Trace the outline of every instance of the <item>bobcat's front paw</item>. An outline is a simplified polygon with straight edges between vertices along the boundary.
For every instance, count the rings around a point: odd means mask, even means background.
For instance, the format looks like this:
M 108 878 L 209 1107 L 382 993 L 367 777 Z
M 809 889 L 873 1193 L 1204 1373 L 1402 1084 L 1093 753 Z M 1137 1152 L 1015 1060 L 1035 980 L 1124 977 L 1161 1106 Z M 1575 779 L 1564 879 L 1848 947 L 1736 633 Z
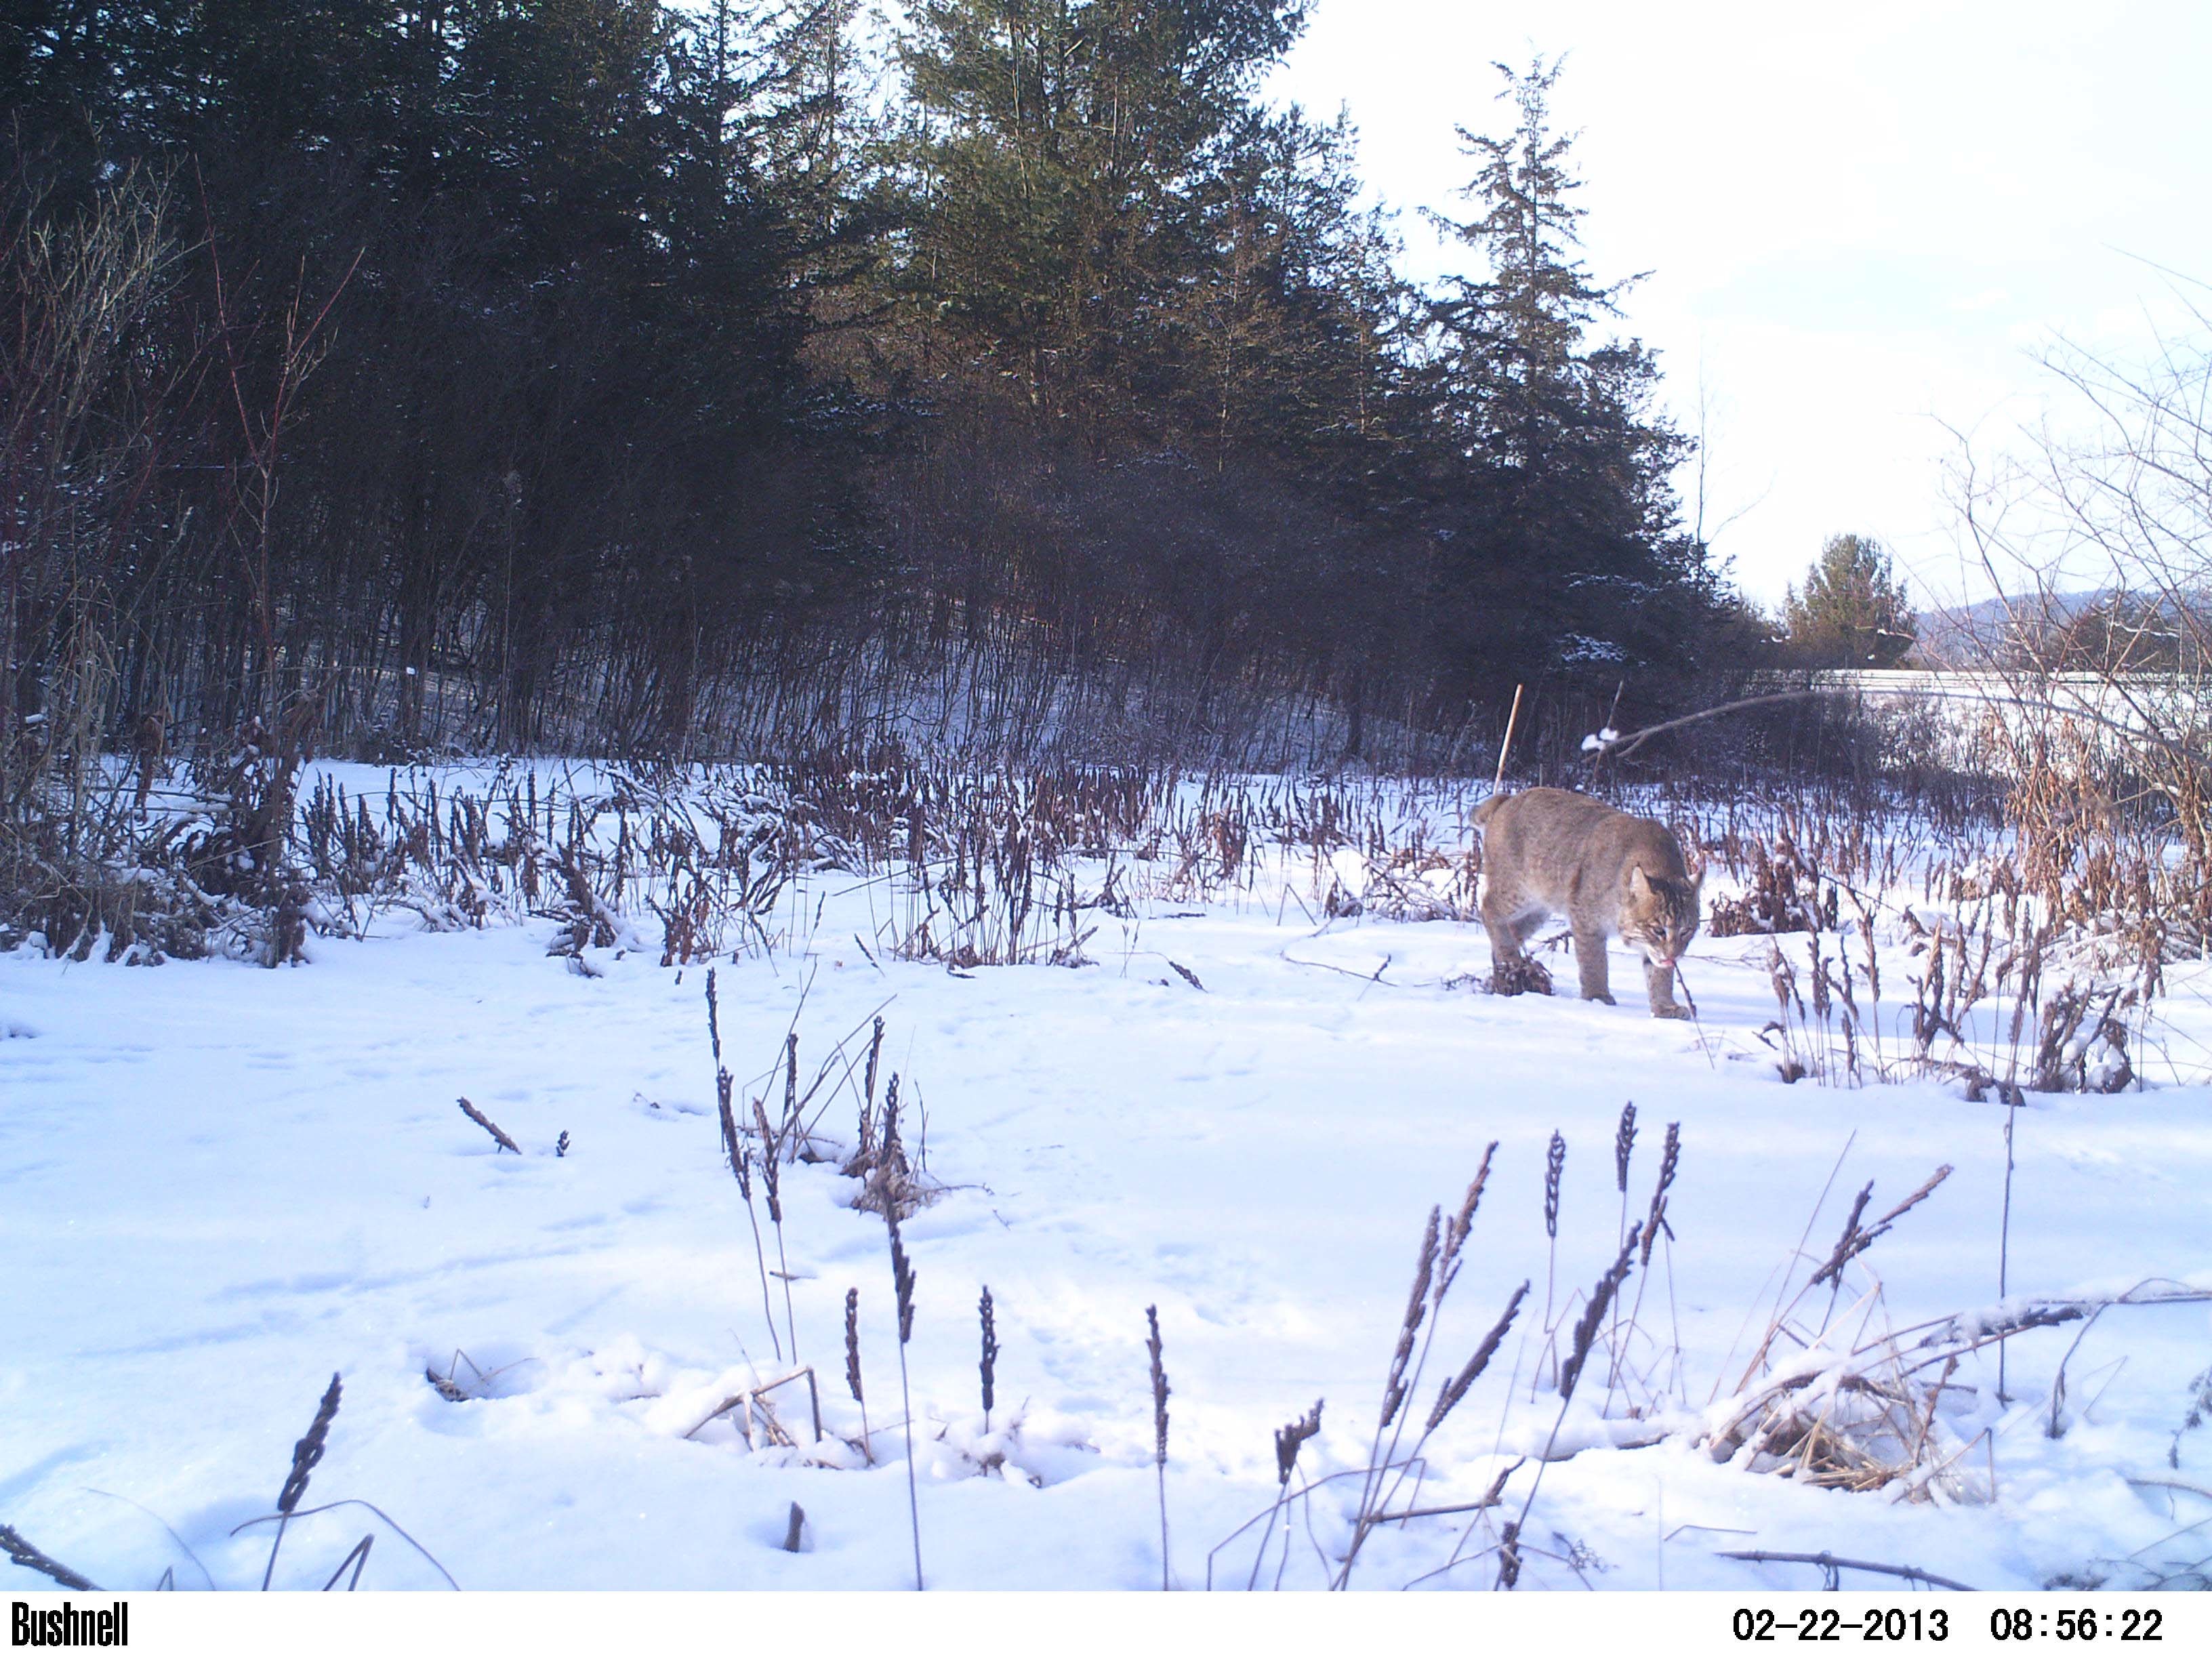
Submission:
M 1617 1006 L 1615 998 L 1608 993 L 1597 993 L 1583 992 L 1582 1000 L 1595 1001 L 1609 1006 Z
M 1651 1012 L 1654 1018 L 1685 1020 L 1691 1017 L 1687 1008 L 1668 1005 L 1654 1006 Z

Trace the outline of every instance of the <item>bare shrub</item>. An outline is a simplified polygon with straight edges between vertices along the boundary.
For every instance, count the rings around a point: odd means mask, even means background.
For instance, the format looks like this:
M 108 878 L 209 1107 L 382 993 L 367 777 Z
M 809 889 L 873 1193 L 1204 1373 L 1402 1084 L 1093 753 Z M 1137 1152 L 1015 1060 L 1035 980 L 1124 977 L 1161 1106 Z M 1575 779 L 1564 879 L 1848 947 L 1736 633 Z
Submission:
M 2212 318 L 2178 287 L 2185 325 L 2142 362 L 2127 362 L 2059 341 L 2044 360 L 2063 398 L 2049 423 L 1994 463 L 1962 444 L 1955 481 L 1964 525 L 1992 586 L 2007 599 L 1963 649 L 2008 693 L 2010 709 L 1990 720 L 1988 738 L 2008 759 L 2025 877 L 2056 921 L 2118 937 L 2149 983 L 2160 963 L 2212 937 L 2212 742 L 2205 715 L 2212 641 L 2212 424 L 2205 396 L 2212 383 Z
M 1705 928 L 1715 937 L 1834 930 L 1838 926 L 1837 896 L 1832 885 L 1823 891 L 1820 879 L 1785 828 L 1776 838 L 1771 852 L 1763 842 L 1753 842 L 1748 849 L 1748 868 L 1744 874 L 1746 890 L 1741 895 L 1717 899 L 1711 908 Z

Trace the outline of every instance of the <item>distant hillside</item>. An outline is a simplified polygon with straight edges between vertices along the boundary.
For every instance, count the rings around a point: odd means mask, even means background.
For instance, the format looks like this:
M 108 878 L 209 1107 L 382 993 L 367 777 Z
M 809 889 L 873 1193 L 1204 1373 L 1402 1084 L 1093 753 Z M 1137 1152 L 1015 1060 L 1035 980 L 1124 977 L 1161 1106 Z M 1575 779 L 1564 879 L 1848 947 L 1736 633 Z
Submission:
M 2033 619 L 2051 622 L 2069 621 L 2094 606 L 2115 590 L 2100 588 L 2053 594 L 1999 595 L 1972 605 L 1926 610 L 1917 614 L 1917 642 L 1907 662 L 1928 667 L 1973 667 L 1985 665 L 2015 624 Z
M 2105 587 L 2068 592 L 1996 597 L 1971 605 L 1923 611 L 1916 618 L 1920 639 L 1906 665 L 1935 669 L 1973 669 L 2032 660 L 2077 671 L 2096 671 L 2123 664 L 2132 672 L 2202 672 L 2212 636 L 2212 598 Z

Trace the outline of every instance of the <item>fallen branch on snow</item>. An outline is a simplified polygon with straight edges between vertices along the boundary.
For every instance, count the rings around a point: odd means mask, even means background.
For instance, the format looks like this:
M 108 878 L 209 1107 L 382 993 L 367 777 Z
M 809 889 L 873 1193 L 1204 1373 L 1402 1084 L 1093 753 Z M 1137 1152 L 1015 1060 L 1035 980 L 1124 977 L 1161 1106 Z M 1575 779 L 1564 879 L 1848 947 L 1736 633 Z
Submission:
M 1819 1565 L 1832 1577 L 1841 1570 L 1852 1570 L 1898 1577 L 1954 1591 L 1971 1592 L 1975 1588 L 1911 1566 L 1904 1566 L 1837 1557 L 1826 1552 L 1810 1553 L 1753 1550 L 1716 1552 L 1721 1558 L 1759 1563 L 1783 1563 Z

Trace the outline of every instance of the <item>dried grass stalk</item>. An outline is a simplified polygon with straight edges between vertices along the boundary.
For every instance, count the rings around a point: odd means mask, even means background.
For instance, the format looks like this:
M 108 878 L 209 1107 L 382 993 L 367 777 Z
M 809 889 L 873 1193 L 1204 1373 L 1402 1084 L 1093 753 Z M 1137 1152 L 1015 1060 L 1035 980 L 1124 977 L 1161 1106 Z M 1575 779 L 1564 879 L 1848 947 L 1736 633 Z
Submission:
M 900 1371 L 915 1586 L 918 1592 L 925 1589 L 919 1534 L 918 1501 L 913 1439 L 913 1417 L 906 1349 L 911 1337 L 915 1308 L 914 1293 L 917 1276 L 908 1258 L 899 1231 L 899 1206 L 887 1191 L 881 1195 L 881 1211 L 886 1224 L 898 1319 Z M 878 1182 L 889 1179 L 881 1165 L 875 1175 Z M 890 1092 L 896 1097 L 896 1078 Z
M 1160 1519 L 1162 1557 L 1162 1591 L 1170 1590 L 1170 1559 L 1164 1472 L 1168 1453 L 1170 1385 L 1163 1364 L 1163 1346 L 1156 1305 L 1149 1305 L 1146 1310 L 1148 1328 L 1147 1349 L 1154 1416 L 1156 1478 Z M 1436 1222 L 1432 1214 L 1431 1234 Z
M 1499 1143 L 1494 1139 L 1486 1146 L 1476 1173 L 1464 1194 L 1462 1205 L 1445 1229 L 1438 1282 L 1431 1301 L 1440 1303 L 1457 1270 L 1460 1255 L 1468 1237 L 1486 1188 L 1493 1158 Z
M 1324 1401 L 1318 1398 L 1310 1410 L 1304 1416 L 1274 1431 L 1274 1445 L 1278 1465 L 1279 1486 L 1286 1488 L 1303 1445 L 1319 1432 Z
M 738 1176 L 750 1205 L 750 1174 L 739 1174 L 741 1144 L 732 1110 L 733 1080 L 727 1068 L 717 1066 L 716 1082 L 719 1121 L 725 1153 L 733 1174 Z
M 914 1292 L 919 1277 L 904 1248 L 896 1206 L 886 1201 L 884 1210 L 887 1228 L 893 1273 L 900 1341 L 902 1347 L 911 1340 L 915 1309 Z
M 846 1378 L 851 1395 L 861 1409 L 864 1454 L 872 1464 L 872 1432 L 869 1426 L 860 1364 L 858 1324 L 859 1289 L 855 1286 L 848 1288 L 845 1302 L 845 1323 L 844 1327 Z
M 1487 1332 L 1462 1370 L 1443 1385 L 1425 1425 L 1425 1434 L 1436 1431 L 1489 1364 L 1510 1328 L 1531 1288 L 1531 1281 L 1525 1280 L 1513 1294 L 1499 1320 Z
M 986 1285 L 981 1290 L 978 1307 L 981 1331 L 981 1357 L 980 1361 L 981 1394 L 986 1434 L 989 1430 L 989 1419 L 994 1403 L 995 1364 L 999 1353 L 993 1299 Z
M 291 1462 L 276 1504 L 278 1526 L 261 1588 L 266 1591 L 271 1581 L 285 1527 L 306 1494 L 313 1468 L 323 1459 L 329 1433 L 343 1397 L 340 1374 L 334 1373 L 307 1434 L 295 1443 Z
M 1559 1392 L 1563 1401 L 1571 1399 L 1608 1306 L 1632 1269 L 1632 1259 L 1637 1249 L 1642 1229 L 1639 1224 L 1623 1243 L 1615 1261 L 1597 1281 L 1576 1324 L 1571 1349 L 1561 1372 Z
M 338 1409 L 342 1395 L 341 1376 L 334 1372 L 307 1432 L 295 1443 L 291 1465 L 276 1506 L 281 1516 L 290 1516 L 304 1497 L 313 1468 L 320 1462 L 325 1451 L 328 1433 Z
M 1953 1173 L 1953 1166 L 1943 1164 L 1917 1188 L 1869 1227 L 1862 1228 L 1859 1221 L 1869 1200 L 1874 1185 L 1871 1181 L 1856 1196 L 1841 1236 L 1827 1260 L 1808 1282 L 1808 1289 L 1832 1281 L 1839 1284 L 1842 1270 L 1890 1230 L 1897 1221 L 1930 1195 Z
M 856 1403 L 865 1407 L 865 1397 L 860 1358 L 858 1328 L 859 1290 L 855 1286 L 848 1288 L 845 1302 L 845 1341 L 846 1377 L 850 1393 Z
M 465 1097 L 458 1099 L 459 1107 L 468 1118 L 487 1132 L 494 1139 L 499 1149 L 520 1155 L 520 1148 L 506 1133 L 481 1112 Z
M 1389 1371 L 1377 1431 L 1377 1437 L 1389 1428 L 1402 1406 L 1407 1392 L 1407 1376 L 1417 1334 L 1423 1322 L 1437 1259 L 1441 1217 L 1440 1206 L 1432 1206 L 1425 1231 L 1414 1279 Z
M 1500 1566 L 1498 1586 L 1510 1590 L 1516 1586 L 1522 1564 L 1518 1547 L 1521 1523 L 1517 1521 L 1506 1522 L 1502 1530 L 1498 1549 Z
M 1674 1231 L 1666 1218 L 1668 1193 L 1676 1176 L 1680 1150 L 1679 1121 L 1668 1122 L 1665 1132 L 1661 1166 L 1647 1220 L 1643 1224 L 1639 1266 L 1648 1267 L 1657 1237 L 1662 1230 L 1670 1239 Z
M 0 1523 L 0 1549 L 13 1564 L 40 1573 L 70 1589 L 96 1593 L 100 1587 L 39 1550 L 12 1527 Z
M 708 1009 L 711 1046 L 714 1059 L 719 1069 L 721 1060 L 721 1045 L 719 1030 L 716 972 L 711 966 L 707 974 L 705 996 Z

